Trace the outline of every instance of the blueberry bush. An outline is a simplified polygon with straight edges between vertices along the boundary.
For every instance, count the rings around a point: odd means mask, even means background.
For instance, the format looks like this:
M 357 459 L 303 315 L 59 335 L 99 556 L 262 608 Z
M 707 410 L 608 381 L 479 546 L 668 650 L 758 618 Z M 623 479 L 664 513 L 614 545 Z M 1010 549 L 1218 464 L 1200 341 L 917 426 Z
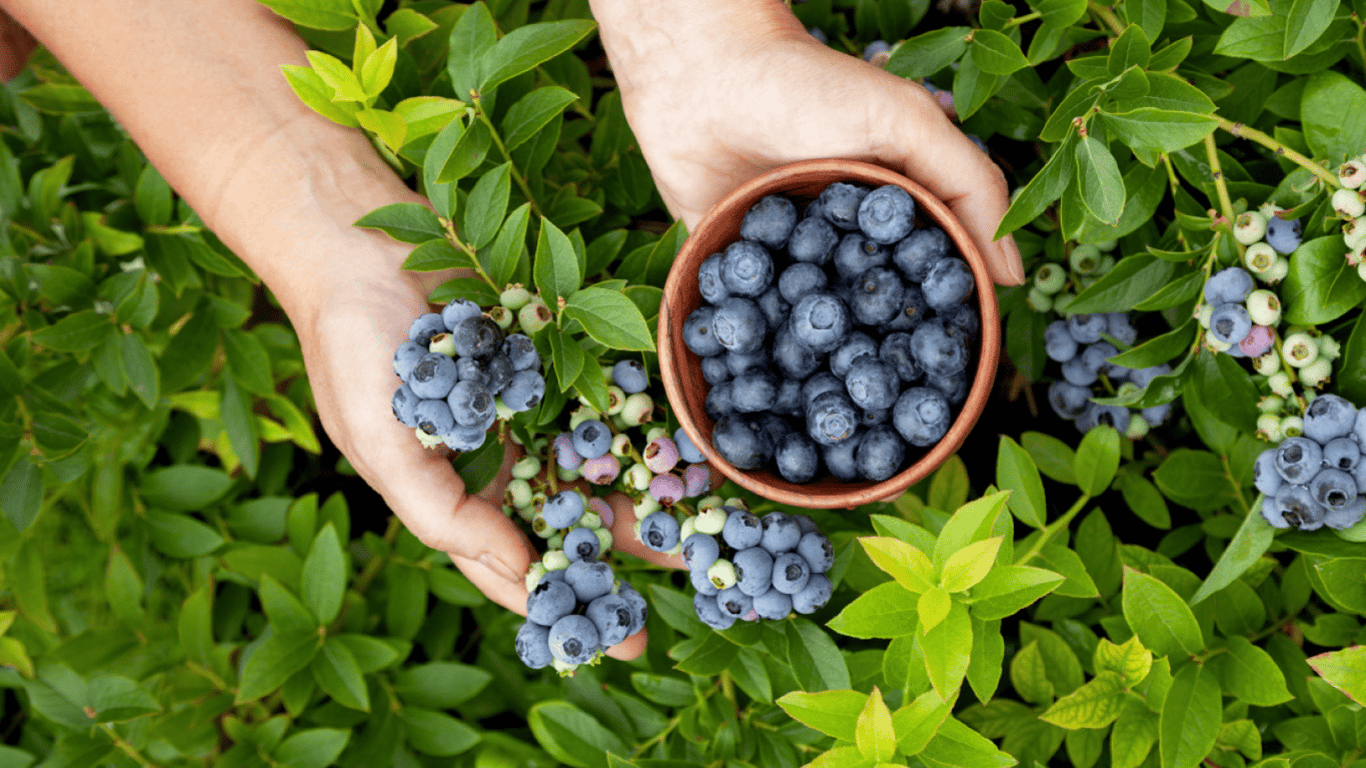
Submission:
M 545 550 L 527 576 L 529 620 L 500 608 L 390 516 L 318 428 L 297 338 L 269 292 L 176 195 L 100 105 L 44 52 L 0 96 L 0 766 L 814 766 L 1341 767 L 1366 765 L 1366 410 L 1366 23 L 1363 0 L 1019 0 L 811 0 L 792 7 L 814 38 L 924 86 L 1008 173 L 1015 196 L 999 232 L 1015 234 L 1031 281 L 999 292 L 1005 353 L 984 417 L 957 455 L 894 501 L 841 512 L 788 508 L 715 481 L 663 396 L 654 349 L 661 288 L 686 232 L 669 219 L 629 129 L 585 0 L 261 0 L 294 23 L 310 46 L 309 66 L 282 69 L 301 100 L 329 119 L 367 133 L 377 152 L 431 204 L 382 207 L 356 222 L 414 245 L 408 270 L 469 269 L 437 289 L 396 362 L 394 414 L 423 438 L 459 449 L 454 464 L 474 489 L 490 483 L 509 442 L 522 449 L 504 505 Z M 645 546 L 682 553 L 692 575 L 613 552 L 607 490 L 626 492 Z M 651 633 L 647 652 L 630 663 L 599 657 L 595 648 L 641 628 Z

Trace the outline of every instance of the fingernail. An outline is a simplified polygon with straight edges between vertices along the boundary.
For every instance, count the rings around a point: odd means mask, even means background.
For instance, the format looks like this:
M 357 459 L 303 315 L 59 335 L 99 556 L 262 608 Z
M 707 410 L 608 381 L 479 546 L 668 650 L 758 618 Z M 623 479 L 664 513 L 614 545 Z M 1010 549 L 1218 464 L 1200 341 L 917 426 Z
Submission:
M 1009 273 L 1014 280 L 1016 284 L 1023 284 L 1026 280 L 1021 256 L 1017 246 L 1012 236 L 1007 235 L 998 242 L 1001 252 Z
M 508 565 L 492 553 L 485 553 L 478 558 L 478 562 L 508 582 L 516 583 L 520 580 L 518 574 Z

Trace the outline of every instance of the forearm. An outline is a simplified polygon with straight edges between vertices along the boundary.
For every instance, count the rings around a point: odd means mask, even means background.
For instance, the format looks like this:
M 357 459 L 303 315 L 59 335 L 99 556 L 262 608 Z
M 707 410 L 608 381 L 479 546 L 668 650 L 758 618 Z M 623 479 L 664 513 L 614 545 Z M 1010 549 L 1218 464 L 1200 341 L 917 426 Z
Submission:
M 324 254 L 310 248 L 282 249 L 300 234 L 347 226 L 367 210 L 404 197 L 405 186 L 374 153 L 363 133 L 334 124 L 311 111 L 293 94 L 281 72 L 281 64 L 305 64 L 305 46 L 288 24 L 252 0 L 0 0 L 0 4 L 47 46 L 120 122 L 167 180 L 216 233 L 254 268 L 288 307 L 315 276 L 337 265 L 320 263 Z

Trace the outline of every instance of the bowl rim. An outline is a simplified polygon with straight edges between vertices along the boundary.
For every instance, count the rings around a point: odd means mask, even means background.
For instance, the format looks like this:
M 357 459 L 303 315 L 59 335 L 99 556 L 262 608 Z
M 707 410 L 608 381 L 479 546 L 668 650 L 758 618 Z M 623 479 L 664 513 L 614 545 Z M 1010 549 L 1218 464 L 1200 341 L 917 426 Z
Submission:
M 946 205 L 921 185 L 893 170 L 867 162 L 843 159 L 816 159 L 782 165 L 741 184 L 717 202 L 698 223 L 676 255 L 663 290 L 658 321 L 657 344 L 662 379 L 671 407 L 683 430 L 713 467 L 746 489 L 779 504 L 807 508 L 850 508 L 876 501 L 888 500 L 931 474 L 959 448 L 979 418 L 994 383 L 1001 341 L 1000 316 L 994 286 L 984 258 L 962 225 Z M 790 483 L 766 470 L 742 470 L 727 462 L 713 449 L 697 419 L 688 409 L 683 386 L 684 366 L 697 356 L 682 343 L 682 320 L 701 303 L 701 297 L 675 321 L 672 300 L 683 299 L 685 277 L 680 266 L 695 260 L 695 252 L 701 250 L 699 233 L 707 232 L 719 221 L 733 216 L 737 208 L 747 209 L 767 194 L 785 194 L 796 188 L 840 181 L 874 186 L 897 185 L 909 192 L 924 215 L 947 233 L 974 274 L 981 326 L 975 374 L 968 395 L 945 436 L 923 456 L 885 481 L 840 483 L 848 489 L 837 493 L 822 487 L 817 493 L 803 492 L 798 488 L 818 488 Z

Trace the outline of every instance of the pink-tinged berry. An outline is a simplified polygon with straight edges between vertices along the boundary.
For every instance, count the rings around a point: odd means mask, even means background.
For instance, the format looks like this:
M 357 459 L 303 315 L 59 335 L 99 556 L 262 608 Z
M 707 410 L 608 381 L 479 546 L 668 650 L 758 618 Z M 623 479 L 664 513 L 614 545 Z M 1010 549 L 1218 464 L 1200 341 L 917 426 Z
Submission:
M 749 621 L 757 621 L 759 617 L 758 613 L 755 609 L 751 608 L 747 613 L 742 616 L 742 620 Z
M 703 463 L 689 465 L 685 471 L 683 477 L 685 489 L 685 496 L 689 498 L 700 496 L 709 490 L 711 481 L 711 473 L 709 465 Z
M 600 517 L 603 526 L 610 527 L 614 519 L 614 512 L 611 506 L 605 499 L 598 497 L 594 497 L 589 499 L 587 507 L 590 511 L 595 513 Z
M 1239 348 L 1249 357 L 1255 358 L 1265 354 L 1272 349 L 1274 334 L 1270 327 L 1263 325 L 1255 325 L 1247 336 L 1238 344 Z
M 649 490 L 651 497 L 665 506 L 669 506 L 685 497 L 685 488 L 683 480 L 676 475 L 668 474 L 662 474 L 657 476 L 651 481 Z
M 649 443 L 643 453 L 644 463 L 651 471 L 657 474 L 668 473 L 679 463 L 679 453 L 676 444 L 669 437 L 659 437 Z
M 589 482 L 596 485 L 606 485 L 612 483 L 617 478 L 621 470 L 619 459 L 609 453 L 594 459 L 587 460 L 583 463 L 582 470 L 584 478 Z
M 558 466 L 564 469 L 573 470 L 579 469 L 585 460 L 574 450 L 571 434 L 567 433 L 562 433 L 555 438 L 553 446 Z

